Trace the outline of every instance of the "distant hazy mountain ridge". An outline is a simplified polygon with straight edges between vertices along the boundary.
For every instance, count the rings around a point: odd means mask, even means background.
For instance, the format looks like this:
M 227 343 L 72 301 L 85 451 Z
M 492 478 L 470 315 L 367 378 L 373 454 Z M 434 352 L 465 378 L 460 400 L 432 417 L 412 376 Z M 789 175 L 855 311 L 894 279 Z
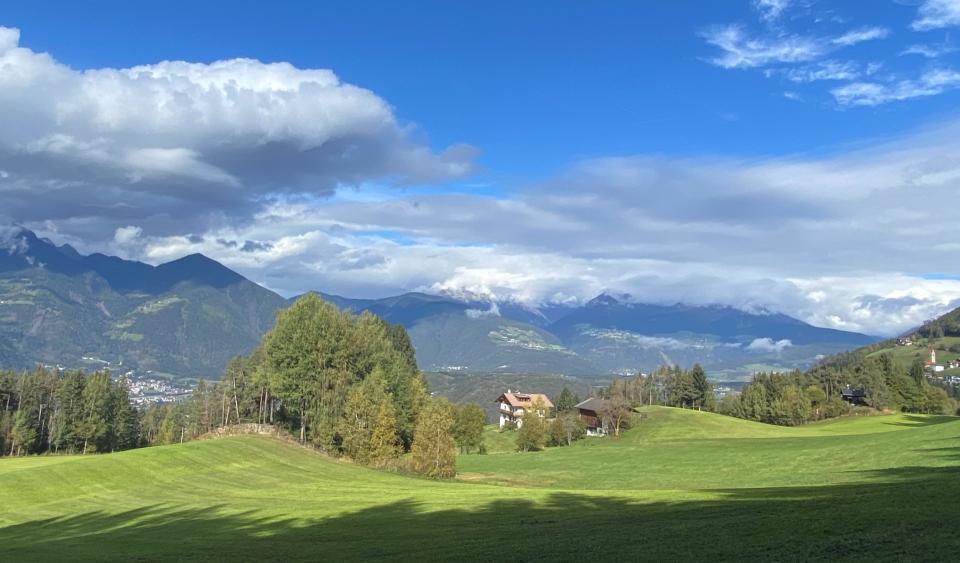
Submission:
M 189 377 L 218 375 L 232 355 L 248 353 L 272 325 L 275 311 L 291 302 L 199 253 L 156 266 L 99 254 L 84 256 L 68 245 L 58 246 L 23 229 L 0 241 L 0 366 L 28 367 L 38 362 L 55 365 L 150 370 Z M 368 311 L 409 329 L 421 368 L 428 371 L 528 373 L 596 374 L 652 369 L 665 362 L 689 365 L 699 361 L 718 377 L 740 377 L 756 369 L 785 369 L 810 366 L 823 356 L 876 341 L 865 335 L 816 327 L 782 314 L 745 312 L 731 307 L 647 304 L 604 294 L 581 306 L 551 305 L 537 307 L 511 302 L 495 302 L 478 297 L 411 293 L 380 299 L 356 299 L 320 294 L 344 310 Z

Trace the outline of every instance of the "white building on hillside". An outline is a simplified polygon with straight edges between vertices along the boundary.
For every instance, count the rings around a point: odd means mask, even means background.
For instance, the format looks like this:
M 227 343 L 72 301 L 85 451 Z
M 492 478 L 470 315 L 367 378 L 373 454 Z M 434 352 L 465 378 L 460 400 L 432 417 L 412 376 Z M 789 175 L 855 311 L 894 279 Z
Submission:
M 548 416 L 550 409 L 555 406 L 546 395 L 534 393 L 521 393 L 508 391 L 500 395 L 496 401 L 498 403 L 499 427 L 502 428 L 509 423 L 515 424 L 517 428 L 522 427 L 522 418 L 533 410 L 535 406 L 540 409 L 535 412 L 542 418 Z

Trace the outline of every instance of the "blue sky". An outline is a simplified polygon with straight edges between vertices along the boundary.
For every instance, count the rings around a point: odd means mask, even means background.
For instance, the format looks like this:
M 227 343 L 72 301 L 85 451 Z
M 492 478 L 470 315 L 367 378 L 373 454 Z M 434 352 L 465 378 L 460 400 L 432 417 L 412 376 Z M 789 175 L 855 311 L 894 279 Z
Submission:
M 127 2 L 55 3 L 41 9 L 35 2 L 14 2 L 4 10 L 4 20 L 27 31 L 32 49 L 56 54 L 58 60 L 78 69 L 131 66 L 168 59 L 204 62 L 249 56 L 266 62 L 287 61 L 301 68 L 332 68 L 344 81 L 371 89 L 395 107 L 399 118 L 418 125 L 436 147 L 464 141 L 481 148 L 479 162 L 500 182 L 531 180 L 583 158 L 637 153 L 765 155 L 837 149 L 845 143 L 895 134 L 956 113 L 957 94 L 930 97 L 919 102 L 853 109 L 840 107 L 827 90 L 842 82 L 794 83 L 783 77 L 766 78 L 762 69 L 723 69 L 707 62 L 720 53 L 701 36 L 713 26 L 738 24 L 757 38 L 769 34 L 769 27 L 751 2 L 417 2 L 415 8 L 398 2 L 284 2 L 269 6 L 253 2 L 162 2 L 148 7 Z M 786 33 L 832 36 L 866 27 L 882 27 L 890 33 L 883 41 L 867 41 L 828 55 L 823 59 L 883 65 L 881 72 L 910 76 L 946 60 L 955 61 L 960 53 L 947 53 L 940 61 L 900 54 L 911 45 L 948 43 L 951 29 L 916 32 L 908 27 L 916 19 L 917 5 L 892 2 L 796 2 L 776 23 Z M 785 98 L 785 91 L 803 96 L 802 103 Z M 772 64 L 769 68 L 791 68 L 804 65 Z
M 76 246 L 156 262 L 200 250 L 287 295 L 314 288 L 356 296 L 375 296 L 409 290 L 439 291 L 537 303 L 586 300 L 602 290 L 628 292 L 646 301 L 714 303 L 780 310 L 820 325 L 891 334 L 959 303 L 958 250 L 943 203 L 960 194 L 960 38 L 960 0 L 875 1 L 745 0 L 726 2 L 319 2 L 7 3 L 0 19 L 0 121 L 0 212 L 10 221 Z

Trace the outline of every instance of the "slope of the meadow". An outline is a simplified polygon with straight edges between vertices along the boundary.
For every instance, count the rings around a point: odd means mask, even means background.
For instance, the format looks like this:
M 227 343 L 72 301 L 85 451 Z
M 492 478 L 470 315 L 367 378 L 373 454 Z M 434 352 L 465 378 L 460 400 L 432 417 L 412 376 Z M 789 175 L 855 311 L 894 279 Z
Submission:
M 596 490 L 711 489 L 779 487 L 803 485 L 816 486 L 862 482 L 876 477 L 879 471 L 911 466 L 946 467 L 957 464 L 956 456 L 943 455 L 943 441 L 956 437 L 960 456 L 960 418 L 901 415 L 849 418 L 795 428 L 779 427 L 710 413 L 661 407 L 646 408 L 647 418 L 620 438 L 589 438 L 564 448 L 552 448 L 533 454 L 502 453 L 462 456 L 458 465 L 462 479 L 503 483 Z
M 0 460 L 0 554 L 12 561 L 47 560 L 366 560 L 377 557 L 394 560 L 525 560 L 626 559 L 811 560 L 836 558 L 938 560 L 956 558 L 960 545 L 953 523 L 960 491 L 960 418 L 895 416 L 851 419 L 799 428 L 777 428 L 699 412 L 652 409 L 642 424 L 619 439 L 586 440 L 571 447 L 524 454 L 508 453 L 501 434 L 496 453 L 460 457 L 460 481 L 434 482 L 366 469 L 265 437 L 236 437 L 95 456 L 38 457 Z

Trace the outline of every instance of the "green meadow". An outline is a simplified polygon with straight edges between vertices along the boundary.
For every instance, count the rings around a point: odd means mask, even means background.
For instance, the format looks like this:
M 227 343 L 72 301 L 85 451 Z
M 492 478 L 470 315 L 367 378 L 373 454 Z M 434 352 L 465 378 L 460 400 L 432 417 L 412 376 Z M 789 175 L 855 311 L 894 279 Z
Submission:
M 776 427 L 700 412 L 652 407 L 646 419 L 618 439 L 586 439 L 571 446 L 532 453 L 511 452 L 511 435 L 487 431 L 488 454 L 460 456 L 456 481 L 437 482 L 372 470 L 266 437 L 244 436 L 127 451 L 108 455 L 11 458 L 0 460 L 0 555 L 8 561 L 90 560 L 281 561 L 300 559 L 333 561 L 370 559 L 487 561 L 612 559 L 801 560 L 956 560 L 960 555 L 960 418 L 902 415 L 849 418 L 795 428 Z

